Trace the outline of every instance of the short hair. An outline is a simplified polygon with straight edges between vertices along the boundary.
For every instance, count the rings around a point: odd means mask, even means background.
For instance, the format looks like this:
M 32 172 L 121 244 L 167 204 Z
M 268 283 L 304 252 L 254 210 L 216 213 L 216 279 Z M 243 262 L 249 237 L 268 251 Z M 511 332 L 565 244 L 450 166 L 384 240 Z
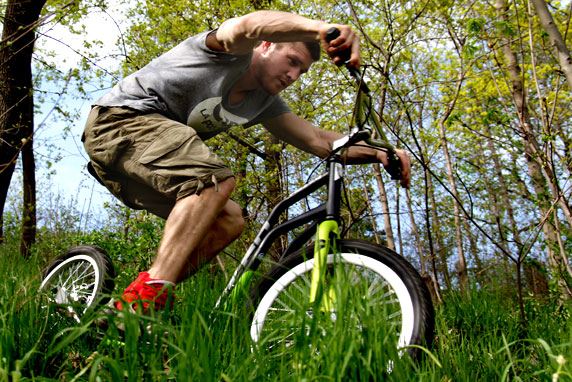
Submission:
M 319 42 L 317 41 L 304 41 L 303 43 L 306 48 L 310 54 L 313 61 L 315 62 L 320 60 L 321 52 L 321 47 Z
M 290 42 L 278 42 L 274 44 L 278 45 L 293 44 L 300 43 L 304 45 L 309 53 L 310 53 L 311 59 L 315 62 L 320 60 L 321 54 L 321 46 L 319 41 L 304 41 L 296 42 L 298 41 L 294 41 Z

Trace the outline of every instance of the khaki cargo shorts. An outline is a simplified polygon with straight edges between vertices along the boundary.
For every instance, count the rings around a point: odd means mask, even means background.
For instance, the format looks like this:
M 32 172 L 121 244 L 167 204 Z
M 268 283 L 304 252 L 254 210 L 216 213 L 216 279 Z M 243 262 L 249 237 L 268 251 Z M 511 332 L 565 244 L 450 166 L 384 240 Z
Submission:
M 161 217 L 166 218 L 177 200 L 200 192 L 206 187 L 216 186 L 220 182 L 233 176 L 232 172 L 201 140 L 194 129 L 181 123 L 171 120 L 160 114 L 144 114 L 132 109 L 120 107 L 103 107 L 95 106 L 90 112 L 82 139 L 85 148 L 91 160 L 88 168 L 92 174 L 118 198 L 131 208 L 144 209 Z

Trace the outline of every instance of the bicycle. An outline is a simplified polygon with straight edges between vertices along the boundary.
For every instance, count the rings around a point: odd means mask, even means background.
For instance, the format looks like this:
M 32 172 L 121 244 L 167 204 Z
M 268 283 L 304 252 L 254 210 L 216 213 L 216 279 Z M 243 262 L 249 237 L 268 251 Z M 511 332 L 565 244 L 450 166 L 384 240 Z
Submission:
M 344 176 L 342 154 L 345 149 L 362 141 L 387 152 L 389 160 L 388 171 L 393 179 L 400 179 L 400 162 L 392 145 L 388 143 L 382 130 L 380 120 L 372 109 L 370 90 L 357 70 L 347 67 L 357 84 L 357 101 L 350 133 L 334 143 L 332 153 L 325 161 L 327 172 L 297 190 L 277 204 L 264 223 L 215 304 L 215 311 L 238 305 L 245 295 L 251 306 L 250 335 L 254 344 L 261 344 L 267 348 L 281 348 L 280 353 L 294 349 L 304 337 L 316 332 L 326 333 L 325 325 L 348 325 L 362 333 L 372 329 L 363 317 L 383 318 L 385 327 L 390 333 L 400 354 L 406 351 L 415 358 L 421 353 L 420 347 L 432 344 L 434 324 L 434 310 L 428 290 L 419 274 L 404 258 L 388 248 L 363 241 L 342 239 L 340 233 L 340 217 L 343 181 Z M 99 248 L 80 245 L 49 265 L 40 289 L 49 295 L 50 300 L 65 307 L 65 311 L 77 321 L 89 310 L 101 305 L 113 289 L 113 267 L 110 258 Z M 302 231 L 293 238 L 279 261 L 263 276 L 258 272 L 272 243 L 279 237 L 302 227 Z M 324 187 L 327 191 L 327 200 L 322 204 L 280 223 L 279 217 L 291 207 Z M 372 124 L 381 140 L 372 139 Z M 339 31 L 332 29 L 328 35 L 333 40 Z

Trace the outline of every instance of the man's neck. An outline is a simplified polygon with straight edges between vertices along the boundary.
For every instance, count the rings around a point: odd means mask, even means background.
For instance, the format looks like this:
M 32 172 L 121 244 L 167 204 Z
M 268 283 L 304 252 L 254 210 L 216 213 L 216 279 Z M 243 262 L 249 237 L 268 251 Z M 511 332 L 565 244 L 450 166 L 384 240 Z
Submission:
M 248 71 L 241 76 L 235 83 L 230 90 L 229 95 L 229 103 L 232 105 L 237 104 L 243 101 L 249 93 L 256 90 L 260 88 L 258 82 L 253 75 L 249 69 Z

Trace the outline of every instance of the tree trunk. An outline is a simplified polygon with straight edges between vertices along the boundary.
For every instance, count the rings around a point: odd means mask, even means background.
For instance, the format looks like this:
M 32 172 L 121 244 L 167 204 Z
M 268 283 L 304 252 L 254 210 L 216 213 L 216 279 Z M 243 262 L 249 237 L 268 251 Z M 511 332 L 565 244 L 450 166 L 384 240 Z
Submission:
M 548 258 L 555 276 L 559 279 L 560 290 L 563 298 L 569 299 L 571 296 L 562 276 L 566 268 L 563 260 L 566 256 L 565 252 L 558 255 L 554 249 L 558 247 L 558 234 L 552 221 L 550 191 L 556 199 L 562 207 L 562 199 L 558 194 L 554 194 L 554 186 L 549 190 L 547 183 L 555 180 L 551 175 L 546 173 L 547 169 L 543 160 L 535 134 L 527 105 L 524 83 L 517 57 L 512 49 L 509 41 L 505 38 L 502 49 L 506 62 L 506 68 L 512 85 L 511 92 L 518 116 L 518 124 L 523 140 L 525 157 L 527 161 L 528 169 L 538 202 L 538 206 L 543 217 L 544 222 L 542 228 L 547 245 Z M 496 0 L 495 6 L 502 20 L 507 20 L 506 12 L 508 7 L 505 0 Z
M 368 180 L 366 175 L 362 176 L 363 186 L 363 191 L 365 195 L 366 207 L 371 220 L 372 228 L 373 233 L 376 244 L 381 244 L 381 241 L 379 233 L 379 229 L 378 229 L 376 216 L 373 209 L 371 197 L 370 193 L 368 189 Z
M 425 191 L 425 217 L 427 228 L 427 234 L 429 249 L 429 257 L 431 265 L 431 273 L 427 276 L 423 278 L 430 291 L 433 301 L 440 303 L 442 302 L 441 291 L 441 284 L 439 280 L 437 261 L 437 256 L 436 252 L 440 252 L 440 244 L 437 244 L 437 250 L 433 242 L 433 231 L 436 231 L 435 239 L 438 243 L 440 240 L 440 234 L 438 231 L 439 228 L 436 221 L 431 224 L 431 219 L 435 219 L 435 212 L 434 208 L 430 217 L 430 200 L 433 200 L 432 195 L 432 189 L 431 176 L 427 165 L 424 165 Z M 447 283 L 448 279 L 447 269 L 445 269 L 444 276 L 446 280 L 446 284 L 450 287 Z
M 448 180 L 453 196 L 454 219 L 455 225 L 455 238 L 457 249 L 457 253 L 458 257 L 456 265 L 456 269 L 459 281 L 460 289 L 462 293 L 468 292 L 469 283 L 466 258 L 463 243 L 462 223 L 461 219 L 462 213 L 460 206 L 461 201 L 453 171 L 453 165 L 450 153 L 445 124 L 454 108 L 459 93 L 463 82 L 463 75 L 460 73 L 455 94 L 448 106 L 443 117 L 439 122 L 439 128 L 442 148 L 445 160 Z
M 501 221 L 505 213 L 509 223 L 512 240 L 516 245 L 519 253 L 522 247 L 522 242 L 511 199 L 509 196 L 509 189 L 502 171 L 502 166 L 500 160 L 501 155 L 497 151 L 496 147 L 492 138 L 492 134 L 488 126 L 485 126 L 486 144 L 490 152 L 493 165 L 494 173 L 500 187 L 495 190 L 490 190 L 491 196 L 493 200 L 492 206 L 494 211 L 497 215 L 499 220 L 497 223 L 499 233 L 501 236 L 501 245 L 506 251 L 506 253 L 510 253 L 508 246 L 508 240 L 506 231 L 504 227 L 508 226 Z M 490 184 L 487 181 L 487 186 Z
M 36 189 L 35 166 L 32 132 L 30 132 L 30 138 L 23 144 L 22 151 L 23 183 L 23 202 L 22 227 L 20 247 L 20 251 L 21 255 L 27 258 L 30 254 L 31 248 L 35 241 L 36 233 Z
M 282 198 L 283 192 L 282 188 L 284 183 L 282 179 L 281 152 L 281 145 L 279 140 L 271 134 L 264 139 L 266 157 L 264 162 L 265 168 L 265 172 L 264 177 L 266 185 L 265 190 L 266 192 L 267 208 L 269 214 L 275 206 Z M 281 237 L 273 246 L 272 258 L 279 259 L 287 247 L 287 241 L 285 237 Z
M 451 278 L 448 267 L 448 257 L 442 233 L 441 224 L 438 212 L 438 206 L 435 197 L 435 192 L 431 176 L 429 174 L 428 179 L 428 185 L 429 199 L 430 207 L 429 205 L 432 223 L 431 227 L 434 234 L 435 242 L 435 248 L 436 256 L 440 266 L 437 268 L 441 271 L 445 284 L 445 288 L 450 291 L 452 287 Z
M 548 35 L 551 43 L 554 47 L 559 63 L 568 83 L 569 90 L 572 91 L 572 58 L 569 50 L 548 9 L 546 2 L 543 0 L 531 0 L 532 3 L 539 18 L 540 23 L 545 31 Z
M 384 227 L 386 235 L 386 245 L 391 249 L 396 250 L 395 243 L 391 222 L 389 206 L 384 182 L 381 173 L 381 166 L 378 164 L 373 164 L 374 175 L 377 183 L 384 220 Z M 378 98 L 379 100 L 379 104 L 377 112 L 379 116 L 383 116 L 385 111 L 387 92 L 387 78 L 389 78 L 389 70 L 391 63 L 392 56 L 388 53 L 385 59 L 385 64 L 382 70 L 380 77 L 382 84 Z
M 415 241 L 415 248 L 418 254 L 420 265 L 420 272 L 423 276 L 428 274 L 428 268 L 427 261 L 429 256 L 425 252 L 424 246 L 422 242 L 418 227 L 415 219 L 415 215 L 413 210 L 412 205 L 411 193 L 409 189 L 406 189 L 406 202 L 408 209 L 408 213 L 410 221 L 412 235 Z
M 478 239 L 471 229 L 471 226 L 467 220 L 468 219 L 463 219 L 462 221 L 465 232 L 469 242 L 469 249 L 468 251 L 471 255 L 474 261 L 474 265 L 473 280 L 477 281 L 476 275 L 479 275 L 484 269 L 483 263 L 477 241 Z
M 35 40 L 34 29 L 46 0 L 8 0 L 3 23 L 2 41 L 0 43 L 0 242 L 4 238 L 3 223 L 4 209 L 8 190 L 15 167 L 16 160 L 23 148 L 26 152 L 24 159 L 24 205 L 22 239 L 23 254 L 27 255 L 30 244 L 34 241 L 36 220 L 35 215 L 35 180 L 33 160 L 33 104 L 31 63 Z
M 395 190 L 397 191 L 395 195 L 395 207 L 396 205 L 395 212 L 396 219 L 397 235 L 397 241 L 399 245 L 399 249 L 403 254 L 403 247 L 404 249 L 403 241 L 402 228 L 401 230 L 402 225 L 400 224 L 402 223 L 401 218 L 401 210 L 400 187 Z
M 385 187 L 381 173 L 381 169 L 379 164 L 373 164 L 374 171 L 374 175 L 377 183 L 378 189 L 380 196 L 380 201 L 382 209 L 382 213 L 384 218 L 384 227 L 386 235 L 386 243 L 387 247 L 393 250 L 396 250 L 393 232 L 391 224 L 389 205 L 386 192 Z

